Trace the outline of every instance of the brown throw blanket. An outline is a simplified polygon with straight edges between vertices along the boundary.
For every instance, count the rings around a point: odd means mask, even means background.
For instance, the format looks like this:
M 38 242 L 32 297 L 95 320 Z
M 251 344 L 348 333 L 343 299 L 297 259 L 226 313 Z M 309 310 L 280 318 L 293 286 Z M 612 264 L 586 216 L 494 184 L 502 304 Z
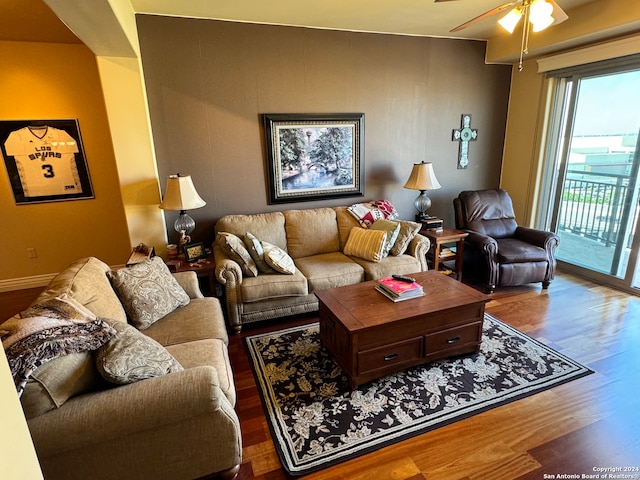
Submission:
M 67 354 L 96 350 L 116 334 L 113 328 L 80 305 L 68 298 L 60 296 L 33 306 L 0 325 L 0 335 L 18 394 L 21 396 L 28 379 L 35 370 L 44 363 Z

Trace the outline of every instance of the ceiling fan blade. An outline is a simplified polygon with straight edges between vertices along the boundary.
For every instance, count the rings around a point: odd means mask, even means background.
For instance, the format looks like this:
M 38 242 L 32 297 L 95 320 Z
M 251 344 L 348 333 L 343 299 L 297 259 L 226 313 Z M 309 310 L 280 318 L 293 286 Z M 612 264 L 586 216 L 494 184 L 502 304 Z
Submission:
M 479 21 L 501 12 L 511 7 L 514 7 L 523 2 L 521 0 L 509 2 L 494 8 L 450 30 L 450 32 L 456 32 L 461 30 Z
M 556 25 L 563 22 L 568 19 L 568 16 L 558 4 L 553 0 L 545 0 L 549 3 L 552 4 L 553 8 L 552 17 L 553 15 L 554 20 L 551 26 Z
M 435 3 L 445 2 L 452 1 L 459 1 L 457 0 L 434 0 Z

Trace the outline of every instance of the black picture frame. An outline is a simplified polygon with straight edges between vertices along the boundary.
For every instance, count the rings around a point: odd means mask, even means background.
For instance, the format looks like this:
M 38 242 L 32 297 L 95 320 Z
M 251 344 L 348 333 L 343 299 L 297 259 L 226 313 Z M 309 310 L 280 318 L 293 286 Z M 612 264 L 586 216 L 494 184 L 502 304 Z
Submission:
M 263 114 L 263 120 L 266 149 L 269 204 L 287 203 L 345 197 L 364 196 L 363 174 L 364 132 L 364 113 L 336 113 L 334 114 Z
M 196 261 L 200 259 L 206 258 L 207 254 L 206 255 L 205 247 L 203 242 L 194 243 L 185 245 L 183 251 L 184 249 L 184 256 L 186 262 L 192 262 Z
M 18 205 L 94 198 L 93 190 L 77 119 L 52 119 L 50 120 L 14 120 L 0 121 L 0 146 L 16 204 Z

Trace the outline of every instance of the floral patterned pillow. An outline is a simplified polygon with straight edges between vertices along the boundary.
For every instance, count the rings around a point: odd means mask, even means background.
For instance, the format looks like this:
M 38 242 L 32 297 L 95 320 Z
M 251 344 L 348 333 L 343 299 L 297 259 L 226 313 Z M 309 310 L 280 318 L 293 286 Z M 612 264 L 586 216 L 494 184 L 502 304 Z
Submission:
M 96 355 L 96 366 L 103 378 L 110 382 L 118 384 L 127 384 L 175 372 L 184 370 L 178 361 L 159 343 L 127 324 L 116 320 L 105 319 L 103 320 L 115 329 L 117 333 L 111 340 L 97 350 Z
M 109 272 L 109 278 L 127 314 L 129 320 L 136 328 L 143 330 L 179 307 L 189 304 L 190 298 L 171 273 L 168 268 L 160 257 L 154 257 L 145 262 L 121 269 L 115 272 Z

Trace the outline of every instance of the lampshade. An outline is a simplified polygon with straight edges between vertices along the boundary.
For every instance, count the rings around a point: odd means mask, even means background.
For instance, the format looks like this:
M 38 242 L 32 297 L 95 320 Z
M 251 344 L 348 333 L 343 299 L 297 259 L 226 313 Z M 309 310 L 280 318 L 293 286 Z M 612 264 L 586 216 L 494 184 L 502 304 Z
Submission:
M 501 18 L 498 22 L 502 27 L 510 33 L 512 33 L 522 17 L 523 13 L 521 8 L 514 8 L 508 12 L 505 16 Z
M 430 162 L 423 162 L 418 164 L 414 164 L 409 178 L 405 184 L 404 188 L 416 190 L 432 190 L 442 188 L 438 181 L 433 170 L 433 164 Z
M 187 210 L 199 208 L 207 204 L 198 194 L 189 175 L 182 176 L 178 175 L 170 175 L 167 180 L 165 195 L 159 207 L 165 210 Z
M 182 176 L 179 174 L 168 176 L 164 198 L 158 207 L 165 210 L 179 210 L 180 212 L 174 224 L 175 231 L 182 234 L 181 243 L 188 241 L 188 237 L 195 228 L 195 220 L 186 213 L 187 210 L 203 207 L 207 204 L 198 194 L 192 182 L 191 176 Z

